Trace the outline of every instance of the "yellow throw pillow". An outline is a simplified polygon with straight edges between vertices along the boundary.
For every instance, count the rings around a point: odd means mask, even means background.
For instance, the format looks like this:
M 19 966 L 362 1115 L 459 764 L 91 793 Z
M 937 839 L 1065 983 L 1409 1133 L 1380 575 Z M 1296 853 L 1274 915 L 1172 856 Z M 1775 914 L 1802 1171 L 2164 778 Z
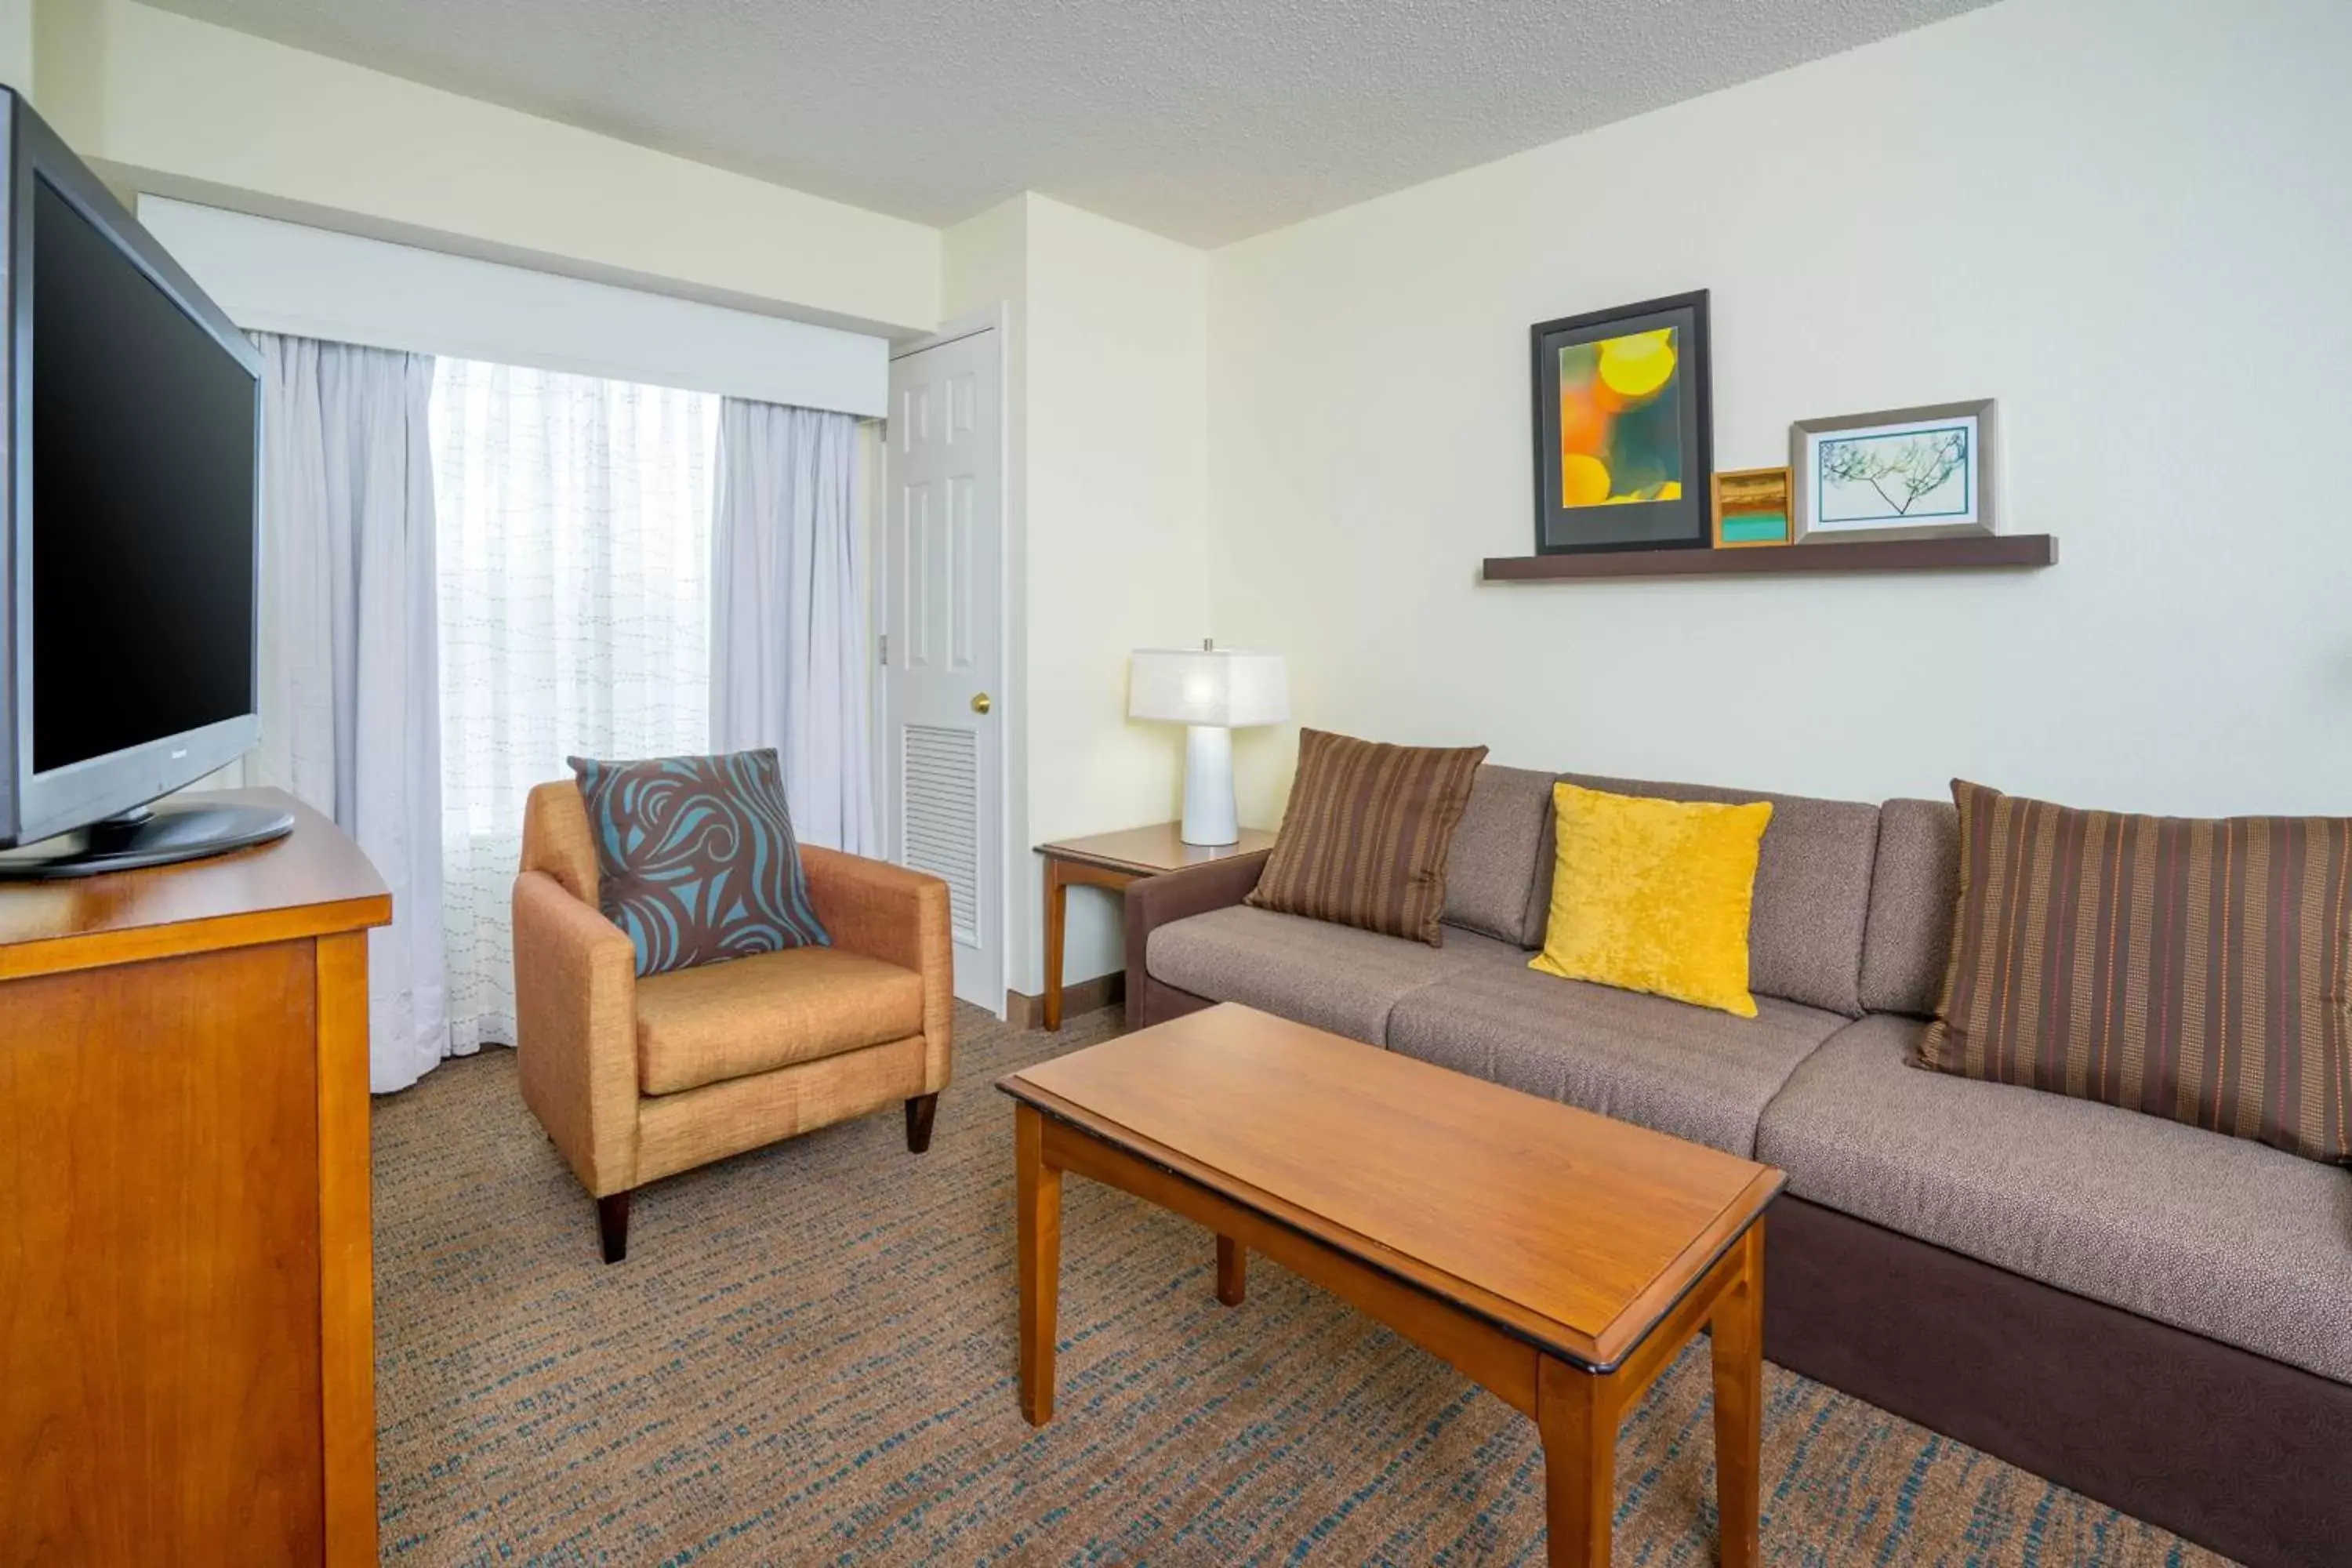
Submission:
M 1768 801 L 1734 805 L 1618 795 L 1560 783 L 1554 785 L 1557 857 L 1544 949 L 1528 966 L 1552 975 L 1653 994 L 1752 1018 L 1758 1010 L 1748 989 L 1748 926 L 1760 842 L 1773 809 Z

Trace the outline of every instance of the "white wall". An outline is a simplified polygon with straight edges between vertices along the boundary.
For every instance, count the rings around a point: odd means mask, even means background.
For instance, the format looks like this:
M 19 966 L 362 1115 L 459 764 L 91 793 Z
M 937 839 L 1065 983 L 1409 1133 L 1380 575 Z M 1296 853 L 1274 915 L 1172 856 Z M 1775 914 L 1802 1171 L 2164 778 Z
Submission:
M 121 186 L 391 239 L 889 335 L 929 331 L 938 319 L 940 232 L 122 0 L 38 0 L 38 105 L 68 142 Z
M 33 99 L 37 96 L 35 10 L 33 0 L 0 0 L 0 85 L 7 85 Z
M 2340 497 L 2351 464 L 2352 93 L 2352 6 L 2315 0 L 2009 0 L 2007 4 L 1223 248 L 1210 258 L 1210 508 L 1216 635 L 1291 655 L 1295 714 L 1307 722 L 1397 741 L 1490 743 L 1496 760 L 1852 795 L 1939 795 L 1953 773 L 2078 803 L 2187 812 L 2347 810 L 2352 793 L 2352 528 Z M 2035 574 L 1481 586 L 1481 557 L 1529 552 L 1528 323 L 1697 287 L 1712 289 L 1717 458 L 1723 468 L 1784 463 L 1789 420 L 1988 395 L 2002 399 L 2008 530 L 2060 535 L 2061 564 Z M 1244 820 L 1271 817 L 1288 784 L 1292 738 L 1262 731 L 1242 738 Z
M 949 317 L 1003 300 L 1014 321 L 1010 359 L 1013 527 L 1022 565 L 1014 595 L 1024 610 L 1013 658 L 1024 687 L 1011 717 L 1014 795 L 1008 970 L 1014 989 L 1041 990 L 1041 865 L 1027 850 L 1038 842 L 1170 819 L 1176 814 L 1181 735 L 1166 726 L 1131 725 L 1125 719 L 1127 658 L 1133 647 L 1192 643 L 1211 631 L 1205 525 L 1205 257 L 1192 248 L 1029 193 L 947 233 L 944 300 Z M 1074 889 L 1064 973 L 1071 983 L 1122 966 L 1117 897 Z
M 1172 819 L 1177 815 L 1182 734 L 1172 726 L 1131 724 L 1126 720 L 1127 657 L 1135 647 L 1191 645 L 1212 633 L 1205 522 L 1206 258 L 1198 250 L 1039 196 L 1030 196 L 1027 359 L 1028 763 L 1031 843 Z M 1073 982 L 1123 966 L 1118 896 L 1073 889 L 1064 976 Z M 1039 910 L 1041 868 L 1034 859 L 1014 879 Z M 1043 986 L 1034 955 L 1014 970 L 1027 993 Z

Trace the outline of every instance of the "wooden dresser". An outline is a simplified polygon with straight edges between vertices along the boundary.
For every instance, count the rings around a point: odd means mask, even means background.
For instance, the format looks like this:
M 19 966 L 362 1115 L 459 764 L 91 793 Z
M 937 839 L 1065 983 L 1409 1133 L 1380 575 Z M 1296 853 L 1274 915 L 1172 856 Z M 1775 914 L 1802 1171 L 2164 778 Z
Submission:
M 290 838 L 215 859 L 74 881 L 0 884 L 0 1564 L 362 1564 L 376 1561 L 370 1195 L 367 929 L 389 921 L 392 900 L 369 861 L 332 823 L 275 791 L 234 795 L 295 810 Z

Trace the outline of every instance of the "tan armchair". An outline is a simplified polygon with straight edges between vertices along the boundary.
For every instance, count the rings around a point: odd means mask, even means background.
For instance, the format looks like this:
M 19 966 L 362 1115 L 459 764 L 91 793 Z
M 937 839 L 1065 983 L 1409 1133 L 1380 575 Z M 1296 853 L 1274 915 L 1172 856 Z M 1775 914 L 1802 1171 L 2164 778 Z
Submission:
M 903 1101 L 908 1150 L 927 1150 L 938 1096 L 950 1079 L 952 962 L 948 889 L 940 879 L 888 864 L 810 846 L 801 849 L 810 896 L 835 944 L 748 957 L 637 979 L 631 940 L 598 911 L 598 867 L 585 809 L 574 783 L 541 784 L 530 794 L 512 909 L 520 1083 L 524 1099 L 597 1204 L 605 1261 L 625 1257 L 630 1192 L 665 1176 Z

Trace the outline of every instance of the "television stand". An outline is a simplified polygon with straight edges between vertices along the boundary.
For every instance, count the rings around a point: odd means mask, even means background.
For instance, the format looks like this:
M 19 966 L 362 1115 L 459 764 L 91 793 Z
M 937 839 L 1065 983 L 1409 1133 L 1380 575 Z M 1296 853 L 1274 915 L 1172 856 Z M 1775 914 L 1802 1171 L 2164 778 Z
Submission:
M 391 899 L 366 857 L 332 823 L 278 791 L 250 790 L 210 797 L 209 804 L 260 806 L 292 818 L 292 835 L 256 854 L 72 884 L 0 887 L 0 1563 L 245 1563 L 259 1568 L 377 1568 L 377 1504 L 370 1222 L 369 931 L 391 919 Z
M 275 807 L 192 799 L 162 801 L 13 850 L 0 851 L 0 880 L 64 879 L 162 866 L 219 855 L 282 838 L 294 829 L 293 814 Z

